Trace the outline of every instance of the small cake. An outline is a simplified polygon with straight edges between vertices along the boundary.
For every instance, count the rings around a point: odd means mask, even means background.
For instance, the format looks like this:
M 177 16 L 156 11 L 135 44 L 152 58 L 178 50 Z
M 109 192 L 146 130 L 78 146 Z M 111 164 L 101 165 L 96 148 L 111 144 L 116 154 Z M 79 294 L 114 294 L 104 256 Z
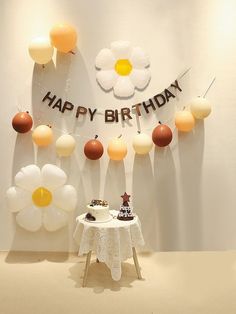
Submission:
M 107 201 L 101 200 L 97 200 L 93 199 L 89 205 L 87 205 L 87 212 L 86 217 L 85 215 L 86 220 L 99 222 L 108 221 L 110 218 L 111 217 L 109 213 L 109 205 Z
M 128 195 L 125 191 L 124 195 L 121 196 L 123 200 L 123 204 L 120 206 L 120 210 L 118 215 L 117 218 L 117 219 L 122 220 L 133 220 L 134 218 L 134 216 L 132 212 L 132 208 L 130 207 L 129 202 L 130 195 Z

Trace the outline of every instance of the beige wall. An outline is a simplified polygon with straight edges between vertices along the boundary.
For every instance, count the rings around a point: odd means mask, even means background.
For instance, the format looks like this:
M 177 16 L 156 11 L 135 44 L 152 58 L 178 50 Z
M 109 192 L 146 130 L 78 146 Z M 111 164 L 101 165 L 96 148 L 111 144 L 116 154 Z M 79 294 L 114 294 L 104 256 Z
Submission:
M 56 1 L 0 0 L 0 29 L 1 39 L 0 60 L 1 94 L 0 117 L 1 142 L 0 221 L 0 250 L 74 250 L 72 235 L 74 227 L 74 216 L 68 228 L 50 235 L 42 230 L 34 234 L 29 233 L 16 226 L 12 214 L 7 211 L 5 200 L 5 191 L 12 183 L 14 176 L 20 167 L 36 161 L 40 166 L 49 162 L 59 164 L 68 174 L 70 182 L 78 188 L 79 204 L 76 214 L 85 211 L 85 205 L 92 197 L 106 197 L 116 209 L 120 203 L 120 195 L 126 190 L 132 194 L 134 207 L 141 219 L 147 246 L 157 250 L 211 250 L 236 248 L 236 200 L 235 196 L 236 162 L 236 91 L 234 84 L 236 77 L 236 1 L 154 0 L 98 0 Z M 48 89 L 66 100 L 71 101 L 75 104 L 103 108 L 118 108 L 145 100 L 160 92 L 189 66 L 191 71 L 180 81 L 183 92 L 174 100 L 154 113 L 140 119 L 141 129 L 149 134 L 159 120 L 166 122 L 174 129 L 174 112 L 184 106 L 191 98 L 203 93 L 214 76 L 218 78 L 207 96 L 213 107 L 212 115 L 202 123 L 198 123 L 194 133 L 183 136 L 174 131 L 174 139 L 170 146 L 163 150 L 152 150 L 149 157 L 139 158 L 134 155 L 131 144 L 133 135 L 137 132 L 137 120 L 133 119 L 131 125 L 113 124 L 105 125 L 103 115 L 97 115 L 95 121 L 78 122 L 73 115 L 60 115 L 40 101 Z M 109 42 L 120 39 L 129 40 L 132 44 L 142 46 L 150 54 L 152 79 L 145 92 L 137 92 L 133 98 L 124 101 L 114 98 L 112 93 L 104 93 L 96 83 L 95 77 L 94 58 L 101 48 L 109 46 Z M 56 137 L 61 134 L 59 130 L 74 131 L 77 135 L 77 151 L 71 159 L 61 161 L 57 159 L 53 147 L 35 152 L 30 135 L 18 136 L 11 127 L 11 120 L 18 106 L 33 113 L 35 122 L 49 123 L 53 124 Z M 53 23 L 65 20 L 75 25 L 79 33 L 78 51 L 75 56 L 54 55 L 54 64 L 47 65 L 44 70 L 34 65 L 27 52 L 28 43 L 32 37 L 47 34 Z M 123 164 L 112 164 L 105 155 L 99 162 L 86 161 L 83 154 L 83 146 L 86 140 L 97 133 L 105 146 L 111 136 L 118 136 L 121 132 L 128 143 L 128 155 Z

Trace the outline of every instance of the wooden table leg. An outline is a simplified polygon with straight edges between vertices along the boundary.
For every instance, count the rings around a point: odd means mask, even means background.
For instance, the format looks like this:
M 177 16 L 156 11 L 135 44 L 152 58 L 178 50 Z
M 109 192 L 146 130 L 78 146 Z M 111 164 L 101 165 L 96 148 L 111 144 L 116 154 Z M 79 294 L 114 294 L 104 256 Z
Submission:
M 87 254 L 86 260 L 86 264 L 84 274 L 82 285 L 82 287 L 85 287 L 87 282 L 87 278 L 89 266 L 90 265 L 91 255 L 92 251 L 89 251 Z
M 137 255 L 135 247 L 132 247 L 133 254 L 133 258 L 137 274 L 138 278 L 138 279 L 142 279 L 140 268 L 138 261 Z

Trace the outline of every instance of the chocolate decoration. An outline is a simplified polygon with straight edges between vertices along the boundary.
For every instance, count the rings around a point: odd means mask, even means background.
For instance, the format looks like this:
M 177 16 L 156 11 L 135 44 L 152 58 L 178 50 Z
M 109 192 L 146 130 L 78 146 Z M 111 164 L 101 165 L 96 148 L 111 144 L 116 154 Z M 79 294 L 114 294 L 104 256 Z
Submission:
M 28 112 L 19 112 L 13 117 L 12 121 L 12 125 L 15 131 L 19 133 L 25 133 L 31 130 L 33 123 L 33 122 L 32 118 Z
M 130 195 L 128 195 L 125 191 L 124 195 L 121 195 L 122 200 L 123 198 L 123 204 L 124 202 L 128 203 L 130 201 L 129 198 L 130 200 Z
M 100 141 L 99 141 L 96 139 L 92 139 L 85 144 L 84 149 L 84 153 L 87 158 L 91 160 L 96 160 L 100 158 L 103 154 L 104 151 L 103 146 Z
M 153 131 L 152 135 L 152 139 L 155 145 L 159 146 L 160 147 L 164 147 L 168 145 L 171 142 L 172 138 L 172 132 L 170 128 L 166 125 L 162 124 L 160 125 L 158 125 Z
M 96 218 L 89 213 L 87 213 L 85 217 L 87 220 L 92 221 L 96 221 Z
M 108 202 L 106 200 L 102 200 L 98 199 L 97 201 L 97 199 L 93 199 L 90 203 L 89 205 L 93 207 L 96 206 L 101 206 L 106 207 L 108 206 Z

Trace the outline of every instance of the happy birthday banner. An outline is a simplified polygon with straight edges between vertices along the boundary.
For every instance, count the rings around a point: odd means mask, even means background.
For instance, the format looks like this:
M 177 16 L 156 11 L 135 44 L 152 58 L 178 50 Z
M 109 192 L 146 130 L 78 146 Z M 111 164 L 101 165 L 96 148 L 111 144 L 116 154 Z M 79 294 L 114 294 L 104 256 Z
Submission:
M 163 92 L 157 94 L 153 97 L 147 100 L 131 106 L 132 107 L 125 107 L 118 109 L 104 109 L 105 122 L 119 122 L 119 114 L 122 121 L 132 119 L 131 114 L 136 114 L 141 117 L 142 113 L 141 108 L 148 114 L 150 113 L 150 108 L 153 111 L 163 106 L 169 102 L 170 98 L 175 98 L 174 90 L 182 91 L 177 80 L 176 80 L 167 88 L 165 88 Z M 50 108 L 59 110 L 62 114 L 68 111 L 74 111 L 77 119 L 82 116 L 88 115 L 90 120 L 90 121 L 94 121 L 94 118 L 99 109 L 94 109 L 89 107 L 77 106 L 67 100 L 63 102 L 61 98 L 57 97 L 57 95 L 53 95 L 49 90 L 46 95 L 43 97 L 42 102 L 47 102 Z

